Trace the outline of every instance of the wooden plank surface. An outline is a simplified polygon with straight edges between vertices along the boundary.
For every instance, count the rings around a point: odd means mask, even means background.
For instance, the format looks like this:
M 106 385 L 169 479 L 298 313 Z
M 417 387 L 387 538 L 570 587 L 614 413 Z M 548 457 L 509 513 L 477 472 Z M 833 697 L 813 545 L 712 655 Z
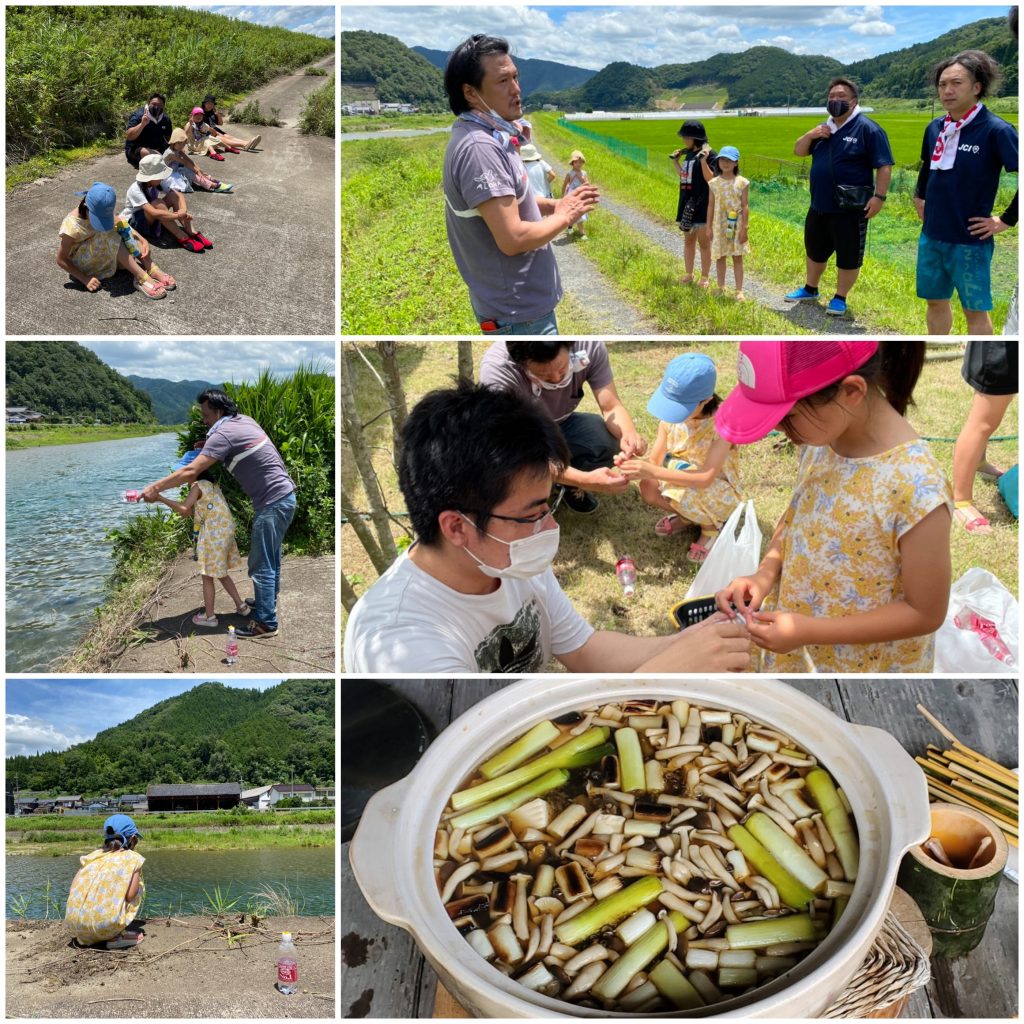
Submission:
M 874 680 L 797 679 L 789 683 L 849 721 L 886 729 L 912 754 L 922 753 L 929 742 L 945 747 L 945 741 L 914 707 L 921 702 L 966 744 L 1007 765 L 1016 766 L 1018 743 L 1018 686 L 1013 680 L 943 680 L 921 679 Z M 407 933 L 380 920 L 369 908 L 355 884 L 348 862 L 347 846 L 343 845 L 339 920 L 343 923 L 340 1013 L 343 1017 L 415 1018 L 432 1017 L 438 980 Z M 958 961 L 933 960 L 931 984 L 912 994 L 902 1016 L 909 1018 L 1008 1018 L 1018 1014 L 1018 887 L 1004 878 L 998 894 L 995 911 L 980 947 Z M 435 734 L 482 698 L 514 681 L 481 679 L 380 681 L 413 701 Z

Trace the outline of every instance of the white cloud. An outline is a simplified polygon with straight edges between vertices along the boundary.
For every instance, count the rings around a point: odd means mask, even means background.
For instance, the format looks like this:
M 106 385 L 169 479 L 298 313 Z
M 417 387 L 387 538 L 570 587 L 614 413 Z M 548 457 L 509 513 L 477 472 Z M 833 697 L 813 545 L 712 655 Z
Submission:
M 66 735 L 44 720 L 16 714 L 5 714 L 5 756 L 30 755 L 41 751 L 66 750 L 71 746 L 85 741 L 88 737 L 76 734 Z
M 895 26 L 880 20 L 873 20 L 871 21 L 864 21 L 856 23 L 851 26 L 851 31 L 861 36 L 878 37 L 893 35 L 896 31 Z

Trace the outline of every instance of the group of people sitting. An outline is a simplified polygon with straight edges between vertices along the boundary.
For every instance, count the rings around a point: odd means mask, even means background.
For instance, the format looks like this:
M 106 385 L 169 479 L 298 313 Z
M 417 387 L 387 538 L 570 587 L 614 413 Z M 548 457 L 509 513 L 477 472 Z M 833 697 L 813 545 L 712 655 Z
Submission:
M 174 278 L 153 263 L 149 241 L 162 239 L 165 231 L 179 246 L 197 253 L 213 247 L 212 241 L 198 229 L 184 194 L 193 192 L 230 193 L 235 186 L 205 173 L 194 158 L 204 155 L 221 162 L 224 152 L 254 151 L 261 142 L 260 134 L 248 140 L 228 133 L 214 96 L 207 94 L 201 105 L 194 107 L 184 127 L 174 128 L 165 110 L 165 96 L 154 91 L 146 103 L 129 116 L 125 136 L 125 157 L 137 173 L 126 193 L 124 208 L 117 214 L 117 191 L 106 183 L 96 182 L 86 191 L 76 193 L 81 199 L 61 223 L 56 264 L 91 293 L 100 290 L 101 282 L 125 268 L 132 276 L 134 287 L 150 299 L 161 299 L 177 286 Z

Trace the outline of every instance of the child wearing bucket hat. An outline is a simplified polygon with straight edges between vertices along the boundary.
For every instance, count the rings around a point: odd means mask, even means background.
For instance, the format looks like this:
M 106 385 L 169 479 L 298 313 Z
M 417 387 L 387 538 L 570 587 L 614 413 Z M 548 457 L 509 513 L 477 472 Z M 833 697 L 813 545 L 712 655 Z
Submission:
M 719 174 L 715 177 L 707 161 L 702 163 L 702 168 L 709 191 L 707 220 L 711 243 L 711 259 L 716 264 L 717 285 L 720 292 L 725 286 L 727 258 L 731 257 L 736 291 L 735 298 L 739 301 L 744 301 L 743 283 L 744 279 L 743 258 L 748 251 L 749 195 L 749 180 L 739 175 L 740 153 L 736 147 L 727 145 L 719 151 L 717 162 Z
M 564 197 L 577 188 L 590 183 L 589 178 L 582 166 L 587 162 L 582 152 L 574 149 L 570 156 L 571 170 L 564 176 L 562 192 Z M 580 241 L 586 240 L 587 236 L 584 225 L 587 219 L 587 214 L 583 214 L 575 224 L 566 229 L 567 237 L 572 237 L 574 229 Z
M 159 237 L 165 227 L 183 248 L 196 252 L 213 247 L 213 243 L 197 229 L 184 196 L 166 184 L 172 172 L 159 154 L 150 154 L 141 159 L 135 183 L 126 192 L 126 206 L 122 213 L 132 229 L 141 235 Z
M 717 595 L 719 608 L 732 616 L 731 605 L 744 615 L 752 639 L 764 650 L 762 670 L 779 673 L 804 671 L 803 647 L 818 671 L 826 673 L 931 672 L 934 662 L 934 634 L 945 618 L 950 588 L 951 565 L 949 547 L 952 497 L 945 473 L 904 416 L 924 363 L 924 342 L 828 341 L 740 342 L 738 383 L 715 414 L 719 434 L 735 444 L 751 444 L 777 428 L 802 449 L 794 493 L 756 573 L 734 580 Z
M 704 353 L 687 352 L 673 358 L 667 366 L 662 381 L 648 403 L 648 412 L 659 420 L 658 435 L 647 460 L 635 458 L 618 462 L 624 475 L 639 482 L 640 494 L 648 504 L 667 513 L 653 528 L 659 536 L 668 536 L 694 525 L 699 527 L 699 537 L 688 547 L 687 560 L 694 563 L 704 562 L 726 519 L 743 499 L 739 481 L 739 449 L 716 434 L 714 415 L 722 399 L 715 393 L 717 374 L 714 362 Z
M 164 162 L 171 168 L 172 173 L 168 180 L 169 187 L 177 191 L 186 193 L 196 190 L 218 193 L 231 193 L 235 185 L 220 181 L 202 171 L 186 153 L 187 139 L 185 129 L 175 128 L 171 134 L 168 146 L 163 155 Z
M 183 129 L 186 133 L 186 147 L 189 154 L 194 155 L 206 155 L 217 161 L 223 161 L 222 152 L 227 151 L 230 147 L 219 139 L 205 120 L 202 106 L 192 108 L 191 114 Z M 231 148 L 236 154 L 239 150 Z
M 102 944 L 109 949 L 128 948 L 141 942 L 144 936 L 141 930 L 126 930 L 138 914 L 145 893 L 141 873 L 145 859 L 134 850 L 142 835 L 129 815 L 115 814 L 106 819 L 103 828 L 103 846 L 80 858 L 81 867 L 72 881 L 68 897 L 65 919 L 75 941 L 84 946 Z

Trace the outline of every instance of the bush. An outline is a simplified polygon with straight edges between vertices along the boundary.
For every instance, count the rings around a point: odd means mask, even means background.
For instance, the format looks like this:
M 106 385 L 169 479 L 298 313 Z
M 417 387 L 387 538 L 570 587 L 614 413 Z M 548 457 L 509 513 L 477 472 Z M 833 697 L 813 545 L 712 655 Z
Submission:
M 191 541 L 191 520 L 186 520 L 174 514 L 167 514 L 161 510 L 148 510 L 133 517 L 126 526 L 107 530 L 107 537 L 112 543 L 112 556 L 115 569 L 105 584 L 110 592 L 115 592 L 129 580 L 160 565 L 188 546 Z
M 326 77 L 328 73 L 325 68 L 314 66 L 306 67 L 304 74 L 308 76 Z
M 233 107 L 230 112 L 233 121 L 250 125 L 281 127 L 282 123 L 278 116 L 280 112 L 279 108 L 270 107 L 270 113 L 266 114 L 261 107 L 259 101 L 249 101 L 245 105 Z
M 299 122 L 299 131 L 303 134 L 316 134 L 332 138 L 335 134 L 335 80 L 333 75 L 328 83 L 308 95 Z

